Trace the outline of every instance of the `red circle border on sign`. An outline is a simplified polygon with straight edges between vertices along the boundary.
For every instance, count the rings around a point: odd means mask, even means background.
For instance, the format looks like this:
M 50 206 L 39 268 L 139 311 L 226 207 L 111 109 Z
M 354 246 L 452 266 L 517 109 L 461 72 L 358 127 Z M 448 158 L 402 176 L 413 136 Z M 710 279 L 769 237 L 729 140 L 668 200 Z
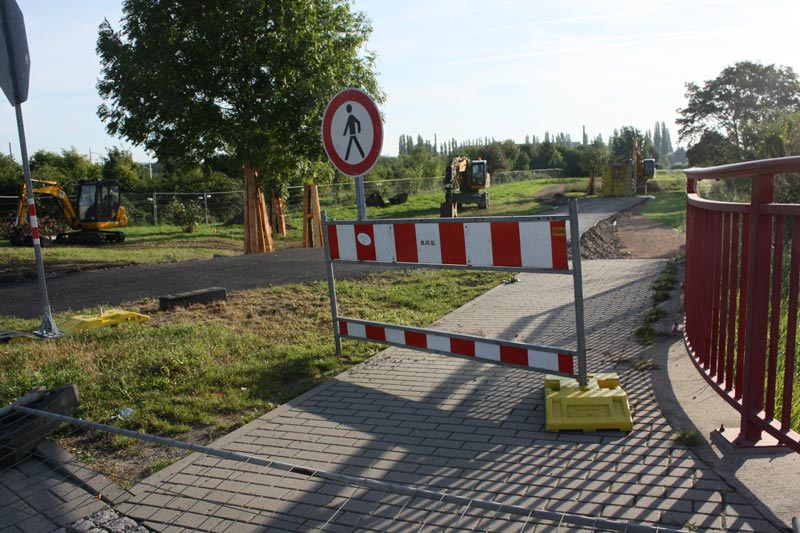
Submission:
M 326 109 L 323 117 L 322 130 L 323 144 L 326 154 L 337 169 L 344 174 L 351 177 L 362 176 L 368 172 L 376 163 L 382 149 L 383 133 L 379 110 L 373 99 L 360 89 L 349 88 L 340 92 L 331 100 Z M 354 165 L 348 163 L 338 156 L 333 144 L 331 127 L 334 114 L 347 101 L 354 101 L 362 105 L 367 111 L 372 122 L 373 134 L 373 141 L 371 149 L 363 161 Z

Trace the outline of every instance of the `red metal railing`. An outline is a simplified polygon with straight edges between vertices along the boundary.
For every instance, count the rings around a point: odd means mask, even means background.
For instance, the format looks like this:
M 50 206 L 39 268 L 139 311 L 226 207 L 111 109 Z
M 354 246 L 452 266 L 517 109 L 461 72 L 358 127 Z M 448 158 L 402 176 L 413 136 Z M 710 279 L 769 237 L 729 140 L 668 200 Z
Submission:
M 764 431 L 794 450 L 800 452 L 800 435 L 791 428 L 792 404 L 800 402 L 800 381 L 797 376 L 798 283 L 800 276 L 800 204 L 774 204 L 776 174 L 800 173 L 800 157 L 788 157 L 686 171 L 688 199 L 687 211 L 684 339 L 688 350 L 698 368 L 723 397 L 741 413 L 740 432 L 735 445 L 746 447 L 758 445 Z M 749 177 L 752 187 L 750 204 L 711 201 L 697 196 L 697 183 L 702 180 L 716 180 Z M 794 182 L 800 188 L 797 176 Z

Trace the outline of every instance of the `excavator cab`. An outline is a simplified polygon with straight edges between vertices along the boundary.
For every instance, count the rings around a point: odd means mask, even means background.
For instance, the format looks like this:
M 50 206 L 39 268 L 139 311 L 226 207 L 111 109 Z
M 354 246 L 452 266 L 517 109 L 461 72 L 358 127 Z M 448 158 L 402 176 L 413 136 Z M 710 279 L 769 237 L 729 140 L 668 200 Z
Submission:
M 470 189 L 476 190 L 487 186 L 488 175 L 486 161 L 481 159 L 472 161 L 471 165 L 470 180 Z
M 81 223 L 102 222 L 109 222 L 117 220 L 117 216 L 120 206 L 120 190 L 118 181 L 107 179 L 98 181 L 80 181 L 77 186 L 78 218 Z

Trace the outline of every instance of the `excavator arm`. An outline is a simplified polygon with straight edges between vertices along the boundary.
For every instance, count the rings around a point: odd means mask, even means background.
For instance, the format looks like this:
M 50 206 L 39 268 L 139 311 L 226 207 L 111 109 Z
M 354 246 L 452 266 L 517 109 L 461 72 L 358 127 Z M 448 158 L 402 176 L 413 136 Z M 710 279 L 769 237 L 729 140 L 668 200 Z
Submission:
M 73 229 L 80 229 L 81 226 L 79 218 L 66 192 L 62 189 L 58 183 L 46 181 L 38 181 L 42 186 L 32 188 L 35 194 L 51 196 L 57 200 L 60 208 L 65 217 L 67 224 Z M 23 183 L 17 210 L 16 224 L 18 228 L 26 223 L 27 201 L 27 188 Z

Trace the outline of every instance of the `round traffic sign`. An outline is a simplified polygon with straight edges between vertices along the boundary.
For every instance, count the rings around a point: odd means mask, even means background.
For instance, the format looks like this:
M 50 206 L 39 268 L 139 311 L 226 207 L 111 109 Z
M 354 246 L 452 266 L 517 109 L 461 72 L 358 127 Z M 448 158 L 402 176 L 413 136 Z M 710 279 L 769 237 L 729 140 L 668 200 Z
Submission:
M 323 146 L 332 163 L 343 174 L 353 177 L 365 175 L 376 163 L 382 149 L 383 133 L 379 110 L 371 97 L 360 89 L 348 88 L 337 94 L 328 104 L 323 117 L 322 130 Z

